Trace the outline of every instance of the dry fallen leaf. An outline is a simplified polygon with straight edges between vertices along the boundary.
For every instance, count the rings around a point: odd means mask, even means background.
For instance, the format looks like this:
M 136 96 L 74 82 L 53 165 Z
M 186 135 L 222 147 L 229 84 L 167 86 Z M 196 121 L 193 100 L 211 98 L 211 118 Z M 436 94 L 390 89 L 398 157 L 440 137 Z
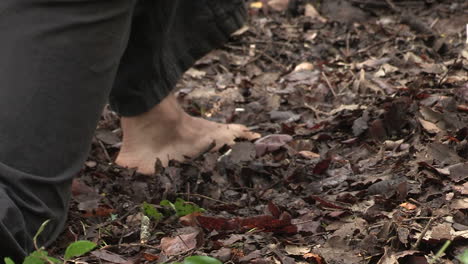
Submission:
M 307 70 L 311 71 L 314 70 L 314 65 L 311 63 L 307 62 L 303 62 L 299 64 L 294 68 L 293 72 L 294 71 L 295 72 L 300 71 Z
M 302 156 L 304 158 L 309 159 L 313 159 L 320 158 L 320 154 L 319 154 L 309 151 L 303 150 L 305 151 L 299 151 L 298 154 Z
M 271 0 L 268 2 L 268 6 L 273 9 L 277 11 L 286 11 L 288 7 L 289 3 L 289 0 Z
M 319 21 L 323 23 L 327 22 L 327 19 L 321 16 L 317 10 L 316 10 L 314 6 L 310 4 L 306 4 L 305 7 L 304 15 L 308 17 L 310 17 Z
M 174 237 L 165 237 L 161 239 L 161 249 L 164 253 L 164 254 L 168 256 L 172 256 L 179 255 L 194 249 L 199 245 L 200 236 L 201 234 L 199 230 L 193 229 L 190 233 L 186 234 L 182 234 Z
M 419 118 L 419 121 L 422 126 L 428 133 L 432 134 L 436 134 L 440 132 L 441 131 L 439 127 L 433 123 L 428 121 L 422 120 L 424 119 Z
M 306 246 L 290 245 L 286 245 L 285 248 L 286 253 L 289 255 L 294 255 L 298 256 L 303 255 L 309 253 L 311 249 L 310 246 Z
M 409 203 L 405 202 L 405 203 L 400 204 L 400 207 L 402 207 L 408 210 L 414 210 L 418 207 L 416 205 Z

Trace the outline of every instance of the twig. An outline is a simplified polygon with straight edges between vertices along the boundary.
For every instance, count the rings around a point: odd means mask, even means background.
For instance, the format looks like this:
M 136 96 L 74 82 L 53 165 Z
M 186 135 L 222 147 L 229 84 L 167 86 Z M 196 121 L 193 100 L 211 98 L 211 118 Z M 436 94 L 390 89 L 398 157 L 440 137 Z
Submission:
M 113 248 L 118 247 L 116 248 L 125 247 L 141 247 L 153 249 L 160 249 L 160 246 L 154 246 L 146 244 L 138 243 L 122 243 L 124 244 L 112 245 L 107 245 L 101 248 L 101 250 L 111 248 Z
M 112 160 L 105 146 L 102 141 L 96 138 L 98 142 L 98 143 L 102 149 L 106 157 L 106 158 L 110 164 L 112 161 Z
M 316 114 L 321 114 L 327 116 L 331 116 L 332 114 L 328 112 L 326 112 L 319 110 L 316 108 L 306 103 L 304 103 L 304 106 L 309 109 L 313 111 Z
M 439 81 L 437 85 L 437 87 L 440 87 L 443 83 L 447 77 L 449 73 L 457 63 L 460 57 L 459 55 L 452 64 L 448 67 L 446 72 L 444 74 Z
M 322 72 L 322 74 L 326 82 L 334 97 L 338 96 L 337 95 L 330 82 L 326 74 L 324 73 L 326 72 Z
M 188 245 L 186 243 L 179 234 L 178 236 L 177 234 L 177 236 L 183 243 L 187 249 L 190 249 Z
M 349 57 L 350 53 L 350 41 L 349 43 L 350 38 L 350 34 L 349 31 L 346 35 L 346 47 L 345 52 L 346 50 L 346 55 L 344 56 Z
M 276 182 L 272 184 L 263 190 L 261 192 L 258 197 L 258 199 L 261 199 L 265 193 L 269 190 L 273 188 L 279 184 L 283 183 L 286 180 L 282 179 L 280 180 L 279 180 Z
M 420 206 L 421 204 L 421 203 L 413 198 L 409 198 L 409 201 L 414 202 L 412 203 L 416 203 L 415 204 Z M 426 218 L 428 219 L 432 218 L 430 217 Z
M 115 222 L 120 221 L 121 221 L 128 216 L 133 213 L 133 211 L 137 208 L 141 206 L 139 205 L 137 205 L 133 207 L 124 214 L 118 218 L 113 220 L 106 221 L 95 226 L 95 229 L 99 229 L 108 225 Z
M 295 225 L 305 224 L 308 223 L 312 222 L 316 222 L 318 220 L 307 220 L 305 221 L 293 223 Z
M 418 238 L 416 242 L 413 246 L 412 249 L 415 250 L 418 248 L 423 238 L 431 226 L 435 219 L 439 218 L 438 217 L 434 217 L 430 219 L 425 227 Z
M 226 205 L 231 205 L 232 203 L 225 202 L 220 200 L 203 195 L 194 193 L 176 193 L 176 195 L 188 195 L 201 198 L 204 199 L 210 200 L 216 202 Z
M 392 0 L 385 0 L 389 7 L 394 11 L 399 11 L 399 8 L 394 4 Z
M 283 70 L 287 70 L 287 67 L 269 55 L 262 51 L 257 51 L 261 54 L 260 55 L 266 58 L 275 64 L 279 67 L 283 69 Z
M 366 47 L 356 51 L 351 54 L 350 57 L 351 57 L 358 54 L 366 52 L 370 49 L 375 48 L 373 47 L 379 46 L 385 43 L 394 39 L 394 37 L 389 37 L 389 38 L 376 42 Z

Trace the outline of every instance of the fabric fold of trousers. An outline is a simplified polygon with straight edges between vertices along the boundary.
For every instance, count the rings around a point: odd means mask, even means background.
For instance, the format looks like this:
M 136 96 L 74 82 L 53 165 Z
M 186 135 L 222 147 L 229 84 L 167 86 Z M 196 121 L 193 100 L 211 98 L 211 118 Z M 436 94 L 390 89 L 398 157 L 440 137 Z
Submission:
M 170 93 L 183 72 L 202 56 L 228 39 L 229 35 L 242 25 L 245 15 L 242 0 L 113 0 L 109 1 L 93 0 L 1 0 L 0 5 L 0 229 L 0 264 L 7 255 L 18 261 L 33 249 L 32 238 L 41 224 L 46 220 L 52 220 L 39 240 L 39 245 L 49 245 L 64 228 L 70 195 L 71 180 L 79 171 L 88 154 L 91 140 L 102 109 L 108 100 L 116 111 L 125 116 L 132 116 L 146 112 Z

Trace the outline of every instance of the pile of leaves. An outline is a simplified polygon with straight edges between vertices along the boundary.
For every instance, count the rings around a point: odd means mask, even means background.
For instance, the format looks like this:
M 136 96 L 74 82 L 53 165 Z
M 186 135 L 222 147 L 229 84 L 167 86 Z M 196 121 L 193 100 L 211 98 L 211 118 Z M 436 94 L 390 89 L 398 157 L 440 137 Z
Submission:
M 239 263 L 429 263 L 438 259 L 450 263 L 461 263 L 468 246 L 468 47 L 466 33 L 468 3 L 464 1 L 387 1 L 367 0 L 293 1 L 248 1 L 251 19 L 248 25 L 236 33 L 225 47 L 209 54 L 188 71 L 179 84 L 178 95 L 186 110 L 192 114 L 216 121 L 242 123 L 265 136 L 256 142 L 240 141 L 219 151 L 203 153 L 184 162 L 172 161 L 166 169 L 157 164 L 155 176 L 140 175 L 133 170 L 117 167 L 111 162 L 121 146 L 117 115 L 109 110 L 105 111 L 96 134 L 91 155 L 74 186 L 74 195 L 67 229 L 50 251 L 50 255 L 58 254 L 73 240 L 91 240 L 100 246 L 82 261 L 104 261 L 112 263 L 171 262 L 193 255 L 209 255 L 224 262 Z

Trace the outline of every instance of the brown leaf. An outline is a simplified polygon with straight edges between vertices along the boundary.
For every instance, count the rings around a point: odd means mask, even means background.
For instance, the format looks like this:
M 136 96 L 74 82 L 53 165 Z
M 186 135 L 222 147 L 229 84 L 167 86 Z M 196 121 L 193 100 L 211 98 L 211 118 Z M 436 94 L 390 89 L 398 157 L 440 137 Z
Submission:
M 120 143 L 120 138 L 114 133 L 113 132 L 106 129 L 98 129 L 95 134 L 98 139 L 108 145 L 114 145 L 118 143 Z
M 304 151 L 299 151 L 298 154 L 304 158 L 309 159 L 315 159 L 320 158 L 320 154 L 318 154 L 314 152 L 303 150 Z
M 268 2 L 268 6 L 273 9 L 277 11 L 286 11 L 288 7 L 289 4 L 289 0 L 271 0 L 269 1 Z
M 173 256 L 182 254 L 191 250 L 195 249 L 199 244 L 201 234 L 199 230 L 192 229 L 190 233 L 186 234 L 182 234 L 174 237 L 165 237 L 161 239 L 161 249 L 165 255 L 169 256 Z
M 400 207 L 402 207 L 408 210 L 413 210 L 417 209 L 417 206 L 413 204 L 405 202 L 405 203 L 400 204 Z
M 257 156 L 261 156 L 268 152 L 271 152 L 277 150 L 288 143 L 288 142 L 292 141 L 293 138 L 289 135 L 283 134 L 275 134 L 273 135 L 269 135 L 265 137 L 258 139 L 255 143 L 256 152 Z
M 185 226 L 198 226 L 196 218 L 202 214 L 199 212 L 195 212 L 181 217 L 179 219 L 180 223 Z
M 101 260 L 107 261 L 111 263 L 122 264 L 126 263 L 129 261 L 122 256 L 106 250 L 94 250 L 96 251 L 91 252 L 91 254 Z
M 294 68 L 293 72 L 294 71 L 295 72 L 300 71 L 305 71 L 303 70 L 311 71 L 315 69 L 313 68 L 315 68 L 313 64 L 308 62 L 303 62 L 299 64 Z
M 310 259 L 316 261 L 314 262 L 318 264 L 322 264 L 324 263 L 322 257 L 316 254 L 312 253 L 307 253 L 302 256 L 306 259 Z
M 424 119 L 419 118 L 419 121 L 422 126 L 428 133 L 432 134 L 436 134 L 440 132 L 441 131 L 439 127 L 433 123 L 428 121 L 422 120 Z
M 448 167 L 448 169 L 450 173 L 450 178 L 457 183 L 463 181 L 468 178 L 468 163 L 459 163 Z
M 325 23 L 327 22 L 327 19 L 321 16 L 318 11 L 317 11 L 313 5 L 308 3 L 308 4 L 305 5 L 305 9 L 304 14 L 305 16 L 310 17 L 313 19 L 315 19 L 320 22 Z

